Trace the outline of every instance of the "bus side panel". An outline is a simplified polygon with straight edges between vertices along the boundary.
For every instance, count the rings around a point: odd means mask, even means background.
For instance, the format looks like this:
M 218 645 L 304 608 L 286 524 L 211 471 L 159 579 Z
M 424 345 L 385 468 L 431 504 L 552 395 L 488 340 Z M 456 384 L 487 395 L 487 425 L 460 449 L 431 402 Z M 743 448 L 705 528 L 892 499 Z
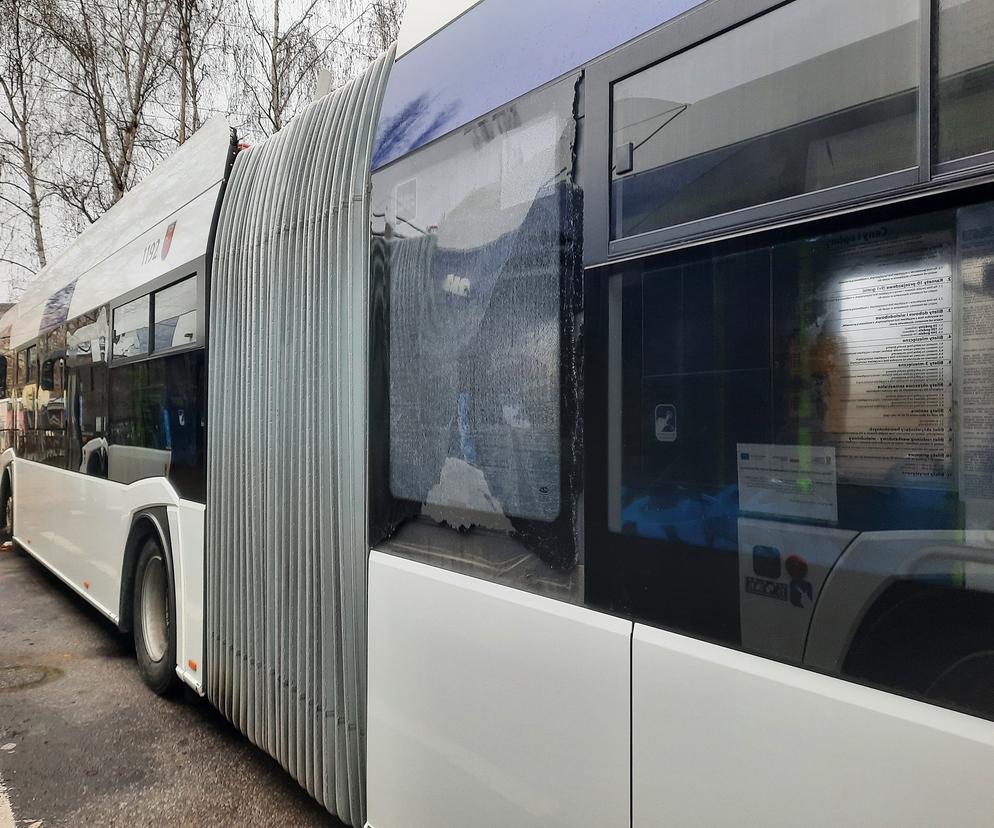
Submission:
M 124 552 L 133 514 L 141 509 L 159 505 L 174 505 L 179 501 L 170 485 L 163 477 L 143 480 L 129 486 L 17 458 L 14 462 L 15 484 L 14 524 L 16 539 L 20 544 L 113 621 L 118 621 Z
M 841 825 L 989 825 L 994 802 L 994 723 L 636 623 L 633 647 L 633 826 L 692 825 L 836 826 Z
M 436 826 L 597 827 L 630 826 L 630 622 L 617 618 L 374 551 L 369 564 L 369 628 L 368 825 L 374 828 L 432 828 Z
M 204 695 L 204 673 L 203 660 L 204 638 L 203 601 L 204 593 L 204 549 L 205 505 L 182 500 L 177 508 L 169 510 L 170 532 L 172 540 L 172 554 L 175 577 L 177 649 L 177 672 L 182 679 L 200 694 Z
M 118 618 L 122 562 L 128 527 L 128 515 L 119 507 L 119 486 L 99 478 L 84 475 L 21 459 L 15 461 L 15 486 L 14 525 L 17 542 L 115 622 Z

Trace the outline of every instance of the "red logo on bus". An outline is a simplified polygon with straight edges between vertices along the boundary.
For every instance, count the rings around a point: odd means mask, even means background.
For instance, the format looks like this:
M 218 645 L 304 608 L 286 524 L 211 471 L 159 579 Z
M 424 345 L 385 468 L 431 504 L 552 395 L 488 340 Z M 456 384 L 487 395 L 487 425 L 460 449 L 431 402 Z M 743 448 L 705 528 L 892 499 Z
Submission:
M 161 252 L 161 259 L 165 260 L 169 252 L 176 225 L 176 222 L 172 222 L 167 228 L 163 242 Z

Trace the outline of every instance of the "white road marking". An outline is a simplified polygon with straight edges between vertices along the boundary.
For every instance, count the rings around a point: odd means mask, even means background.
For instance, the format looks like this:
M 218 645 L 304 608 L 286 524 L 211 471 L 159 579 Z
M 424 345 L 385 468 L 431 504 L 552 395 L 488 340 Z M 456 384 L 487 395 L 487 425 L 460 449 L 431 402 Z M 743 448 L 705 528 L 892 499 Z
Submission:
M 0 828 L 15 828 L 15 822 L 12 809 L 10 804 L 2 778 L 0 778 Z

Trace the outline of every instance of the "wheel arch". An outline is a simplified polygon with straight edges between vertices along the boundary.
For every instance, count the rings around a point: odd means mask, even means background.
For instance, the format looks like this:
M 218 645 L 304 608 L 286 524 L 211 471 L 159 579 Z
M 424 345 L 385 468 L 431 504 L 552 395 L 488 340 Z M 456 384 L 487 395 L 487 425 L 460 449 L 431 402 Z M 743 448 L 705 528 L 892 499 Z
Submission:
M 7 449 L 0 454 L 0 485 L 8 487 L 12 492 L 15 481 L 15 467 L 14 460 L 16 456 L 13 449 Z
M 6 530 L 10 535 L 10 539 L 13 540 L 13 511 L 11 515 L 10 525 L 5 525 L 8 523 L 5 513 L 8 499 L 12 500 L 14 492 L 14 468 L 11 458 L 4 457 L 2 462 L 0 476 L 0 526 L 4 526 Z
M 134 582 L 136 569 L 143 542 L 150 537 L 156 538 L 162 547 L 170 585 L 175 597 L 176 582 L 172 558 L 170 530 L 166 505 L 143 508 L 133 515 L 126 545 L 123 563 L 119 604 L 119 617 L 118 628 L 123 633 L 131 633 L 133 629 Z
M 841 669 L 848 675 L 874 685 L 894 688 L 911 696 L 952 706 L 974 715 L 994 716 L 994 705 L 989 690 L 994 660 L 994 594 L 987 591 L 898 577 L 892 580 L 866 611 L 854 634 Z M 949 676 L 962 665 L 979 656 L 986 656 L 984 693 L 972 697 L 970 683 L 949 682 Z

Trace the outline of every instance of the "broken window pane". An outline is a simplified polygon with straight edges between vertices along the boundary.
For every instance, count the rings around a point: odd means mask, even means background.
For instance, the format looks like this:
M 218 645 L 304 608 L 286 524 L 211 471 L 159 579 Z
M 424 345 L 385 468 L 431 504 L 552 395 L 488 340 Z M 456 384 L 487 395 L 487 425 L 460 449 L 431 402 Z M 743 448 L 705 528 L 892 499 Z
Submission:
M 570 327 L 569 298 L 578 285 L 581 253 L 579 194 L 572 181 L 575 79 L 569 79 L 508 106 L 376 174 L 374 220 L 380 220 L 388 258 L 389 490 L 394 500 L 420 504 L 422 513 L 454 527 L 480 526 L 510 532 L 514 520 L 553 522 L 564 512 L 564 451 L 572 452 L 571 428 L 564 428 L 564 399 L 574 388 L 572 376 L 564 388 L 562 373 L 572 370 L 572 341 L 564 351 L 564 331 Z

